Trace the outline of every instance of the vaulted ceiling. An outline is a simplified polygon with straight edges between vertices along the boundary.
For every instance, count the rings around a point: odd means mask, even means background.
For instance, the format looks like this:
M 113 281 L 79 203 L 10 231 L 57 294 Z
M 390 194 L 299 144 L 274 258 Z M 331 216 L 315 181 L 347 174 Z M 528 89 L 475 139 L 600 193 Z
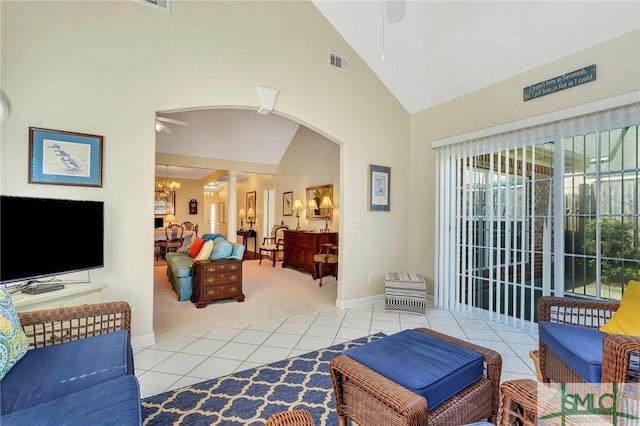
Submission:
M 611 39 L 640 27 L 640 1 L 433 1 L 391 0 L 359 1 L 313 0 L 314 4 L 406 109 L 410 114 L 463 95 Z M 275 114 L 261 115 L 249 110 L 222 110 L 213 109 L 160 115 L 188 122 L 188 127 L 169 124 L 173 134 L 157 133 L 157 151 L 262 163 L 277 164 L 296 131 L 298 124 Z M 175 177 L 190 173 L 196 178 L 204 177 L 209 171 L 175 168 Z M 398 22 L 390 16 L 404 10 Z M 158 169 L 163 176 L 166 171 L 163 167 Z

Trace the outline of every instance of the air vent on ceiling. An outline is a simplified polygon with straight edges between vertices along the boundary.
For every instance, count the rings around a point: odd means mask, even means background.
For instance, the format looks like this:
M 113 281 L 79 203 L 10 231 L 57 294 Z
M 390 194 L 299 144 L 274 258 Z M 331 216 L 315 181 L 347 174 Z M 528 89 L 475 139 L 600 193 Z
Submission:
M 143 3 L 166 12 L 170 12 L 170 6 L 171 0 L 142 0 Z
M 343 57 L 332 52 L 329 52 L 329 66 L 347 72 L 348 70 L 348 65 L 347 58 Z

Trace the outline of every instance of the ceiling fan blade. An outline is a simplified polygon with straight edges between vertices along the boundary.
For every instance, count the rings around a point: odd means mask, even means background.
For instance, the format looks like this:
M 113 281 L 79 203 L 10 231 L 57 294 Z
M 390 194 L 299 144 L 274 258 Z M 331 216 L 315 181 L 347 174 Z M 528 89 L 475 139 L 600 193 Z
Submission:
M 159 132 L 161 131 L 168 134 L 171 134 L 172 132 L 170 128 L 158 120 L 156 120 L 156 125 L 155 127 L 157 132 Z
M 177 120 L 163 117 L 157 116 L 156 119 L 160 121 L 175 124 L 185 126 L 189 126 L 189 123 L 182 121 Z
M 173 133 L 171 129 L 167 126 L 166 125 L 162 125 L 162 129 L 161 129 L 164 133 L 168 134 L 172 134 Z
M 400 21 L 405 17 L 406 13 L 406 0 L 385 0 L 386 6 L 386 14 L 388 22 L 392 23 L 396 23 Z

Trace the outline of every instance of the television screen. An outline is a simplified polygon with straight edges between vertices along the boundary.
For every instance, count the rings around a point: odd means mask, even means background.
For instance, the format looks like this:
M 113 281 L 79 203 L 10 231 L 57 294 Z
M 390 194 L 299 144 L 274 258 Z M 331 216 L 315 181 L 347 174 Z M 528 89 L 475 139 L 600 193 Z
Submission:
M 162 217 L 155 217 L 155 228 L 164 228 L 164 218 Z
M 1 195 L 0 200 L 0 283 L 32 280 L 72 272 L 87 270 L 104 267 L 104 203 L 100 201 L 87 201 L 9 196 Z

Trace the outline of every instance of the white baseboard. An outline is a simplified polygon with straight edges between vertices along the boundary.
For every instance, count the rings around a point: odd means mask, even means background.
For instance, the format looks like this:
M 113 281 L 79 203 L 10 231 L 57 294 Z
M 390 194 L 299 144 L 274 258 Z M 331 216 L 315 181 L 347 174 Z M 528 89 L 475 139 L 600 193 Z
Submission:
M 336 306 L 340 309 L 346 309 L 359 306 L 365 305 L 376 304 L 374 303 L 384 302 L 384 294 L 378 294 L 380 295 L 369 296 L 362 298 L 346 300 L 342 300 L 338 299 L 336 301 Z
M 150 346 L 155 344 L 155 335 L 153 334 L 147 334 L 149 335 L 138 336 L 132 337 L 132 341 L 131 343 L 133 348 L 136 348 Z

